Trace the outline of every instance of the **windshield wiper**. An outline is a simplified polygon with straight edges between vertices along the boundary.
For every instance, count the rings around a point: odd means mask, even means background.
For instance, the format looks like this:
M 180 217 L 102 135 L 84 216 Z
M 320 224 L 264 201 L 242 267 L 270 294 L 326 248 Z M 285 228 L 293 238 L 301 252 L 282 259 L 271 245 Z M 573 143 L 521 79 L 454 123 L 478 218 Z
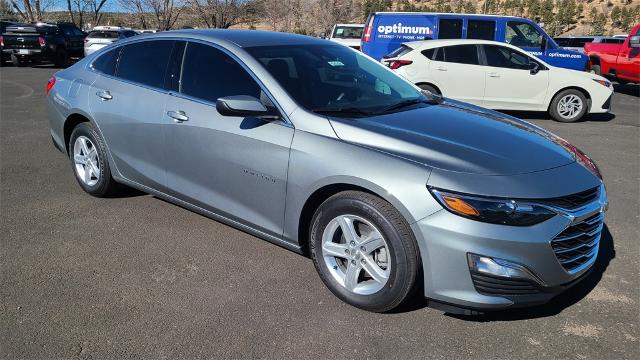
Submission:
M 424 103 L 432 105 L 436 105 L 442 103 L 442 99 L 440 96 L 434 95 L 430 93 L 426 93 L 424 98 L 417 98 L 405 100 L 382 109 L 377 113 L 381 114 L 390 112 L 406 107 L 422 103 Z
M 367 116 L 375 114 L 373 112 L 353 107 L 347 107 L 345 108 L 323 108 L 313 109 L 312 112 L 320 114 L 333 115 L 331 114 L 344 115 L 363 115 Z

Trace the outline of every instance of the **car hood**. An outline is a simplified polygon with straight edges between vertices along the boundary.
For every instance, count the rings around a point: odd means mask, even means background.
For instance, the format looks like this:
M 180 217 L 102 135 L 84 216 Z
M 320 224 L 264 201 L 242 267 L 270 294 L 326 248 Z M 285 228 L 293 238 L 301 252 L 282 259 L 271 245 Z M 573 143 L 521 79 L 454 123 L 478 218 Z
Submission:
M 442 103 L 394 113 L 364 118 L 329 118 L 338 138 L 343 140 L 389 153 L 442 170 L 489 175 L 502 175 L 519 174 L 544 170 L 566 165 L 575 161 L 573 156 L 559 144 L 559 138 L 551 133 L 530 123 L 493 111 L 449 99 Z

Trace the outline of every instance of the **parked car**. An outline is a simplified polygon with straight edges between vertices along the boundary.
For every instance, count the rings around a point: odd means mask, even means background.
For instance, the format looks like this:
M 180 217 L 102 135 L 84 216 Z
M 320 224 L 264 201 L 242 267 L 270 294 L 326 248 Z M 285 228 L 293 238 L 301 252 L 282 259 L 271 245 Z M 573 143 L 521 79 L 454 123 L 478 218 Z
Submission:
M 243 30 L 195 30 L 166 32 L 122 40 L 55 74 L 48 82 L 46 101 L 54 144 L 67 156 L 81 189 L 97 197 L 115 194 L 123 183 L 233 226 L 294 251 L 310 255 L 323 282 L 340 300 L 369 311 L 386 311 L 400 305 L 419 284 L 431 306 L 464 313 L 543 303 L 583 279 L 596 260 L 607 200 L 601 174 L 593 161 L 570 143 L 538 127 L 506 115 L 424 92 L 361 52 L 324 40 L 292 34 Z
M 67 67 L 71 58 L 79 58 L 83 56 L 83 41 L 86 34 L 72 23 L 61 23 L 55 24 L 35 23 L 30 25 L 20 24 L 13 26 L 8 26 L 6 30 L 2 35 L 3 47 L 2 51 L 5 56 L 9 56 L 14 64 L 18 66 L 25 66 L 30 62 L 37 63 L 44 61 L 48 61 L 52 62 L 59 67 Z
M 598 75 L 555 67 L 528 53 L 515 46 L 498 42 L 479 40 L 434 40 L 428 41 L 407 43 L 383 60 L 392 69 L 423 89 L 448 97 L 493 109 L 508 110 L 547 111 L 553 119 L 563 122 L 576 122 L 588 113 L 601 113 L 609 111 L 614 88 L 608 80 Z
M 94 28 L 89 33 L 85 39 L 84 48 L 85 57 L 98 50 L 119 40 L 137 35 L 137 33 L 133 30 L 120 27 L 110 26 L 99 26 Z
M 624 38 L 601 36 L 568 36 L 564 37 L 557 37 L 553 40 L 563 49 L 575 51 L 579 52 L 584 53 L 584 45 L 588 43 L 598 43 L 617 44 L 621 44 L 624 42 Z
M 403 43 L 412 41 L 446 39 L 471 39 L 490 40 L 507 43 L 519 47 L 533 55 L 537 56 L 549 64 L 559 67 L 582 71 L 586 70 L 588 58 L 580 53 L 560 48 L 548 34 L 537 24 L 529 19 L 511 16 L 475 15 L 463 14 L 375 12 L 369 15 L 363 35 L 361 48 L 364 53 L 378 60 L 395 50 Z
M 10 26 L 14 26 L 18 25 L 18 23 L 9 21 L 0 21 L 0 66 L 4 66 L 4 62 L 8 60 L 8 56 L 5 56 L 4 49 L 4 39 L 1 35 L 5 33 L 7 27 Z
M 135 32 L 139 34 L 149 34 L 158 32 L 158 30 L 154 29 L 136 29 Z
M 622 44 L 596 44 L 594 43 L 585 45 L 585 52 L 589 57 L 592 71 L 597 74 L 605 76 L 623 83 L 625 82 L 640 83 L 640 24 L 636 24 L 632 29 Z
M 356 49 L 360 49 L 360 43 L 364 28 L 364 24 L 336 24 L 332 29 L 331 34 L 330 32 L 329 40 L 351 47 Z

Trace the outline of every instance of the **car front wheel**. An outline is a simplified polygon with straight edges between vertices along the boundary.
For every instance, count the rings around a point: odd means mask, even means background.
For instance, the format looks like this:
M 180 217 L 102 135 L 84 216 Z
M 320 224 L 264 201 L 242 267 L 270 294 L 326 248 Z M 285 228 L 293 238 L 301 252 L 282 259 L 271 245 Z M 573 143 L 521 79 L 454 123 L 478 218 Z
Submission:
M 382 312 L 390 310 L 398 306 L 411 294 L 419 268 L 419 257 L 416 243 L 409 226 L 402 216 L 392 205 L 380 198 L 367 193 L 355 191 L 347 191 L 336 194 L 324 202 L 316 212 L 312 221 L 311 236 L 311 252 L 314 264 L 323 282 L 340 299 L 352 305 L 369 311 Z
M 586 97 L 581 91 L 573 89 L 567 89 L 557 94 L 553 99 L 550 106 L 549 111 L 550 116 L 555 120 L 561 122 L 575 122 L 581 119 L 588 111 L 588 103 Z

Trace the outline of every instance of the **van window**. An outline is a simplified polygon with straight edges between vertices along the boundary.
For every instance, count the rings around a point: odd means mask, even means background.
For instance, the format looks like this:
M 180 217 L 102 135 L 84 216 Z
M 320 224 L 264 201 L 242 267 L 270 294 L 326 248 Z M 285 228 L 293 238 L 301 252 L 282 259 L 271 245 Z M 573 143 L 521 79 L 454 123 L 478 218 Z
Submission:
M 527 48 L 541 48 L 543 36 L 534 26 L 526 22 L 514 21 L 508 21 L 506 27 L 505 42 L 518 47 Z
M 462 23 L 463 23 L 462 19 L 440 19 L 439 24 L 439 28 L 438 39 L 462 39 Z
M 478 56 L 477 45 L 457 45 L 455 46 L 451 46 L 440 48 L 439 53 L 443 53 L 444 57 L 444 61 L 450 63 L 456 63 L 476 65 L 480 64 Z
M 517 51 L 506 47 L 494 45 L 483 45 L 487 64 L 488 66 L 515 69 L 528 70 L 530 61 L 532 61 L 529 57 Z
M 119 53 L 121 49 L 120 47 L 108 51 L 101 55 L 91 64 L 91 68 L 104 74 L 109 75 L 114 75 L 116 68 L 117 61 Z
M 211 46 L 199 43 L 189 42 L 185 51 L 182 74 L 180 84 L 180 92 L 193 97 L 214 103 L 221 97 L 237 95 L 247 95 L 260 98 L 261 88 L 246 70 L 235 60 L 220 50 Z
M 468 39 L 493 40 L 495 39 L 495 31 L 496 25 L 495 21 L 477 20 L 468 20 L 467 35 Z
M 158 88 L 163 88 L 165 72 L 173 46 L 174 41 L 170 40 L 158 40 L 133 43 L 123 47 L 117 71 L 117 76 L 121 78 L 145 85 Z

